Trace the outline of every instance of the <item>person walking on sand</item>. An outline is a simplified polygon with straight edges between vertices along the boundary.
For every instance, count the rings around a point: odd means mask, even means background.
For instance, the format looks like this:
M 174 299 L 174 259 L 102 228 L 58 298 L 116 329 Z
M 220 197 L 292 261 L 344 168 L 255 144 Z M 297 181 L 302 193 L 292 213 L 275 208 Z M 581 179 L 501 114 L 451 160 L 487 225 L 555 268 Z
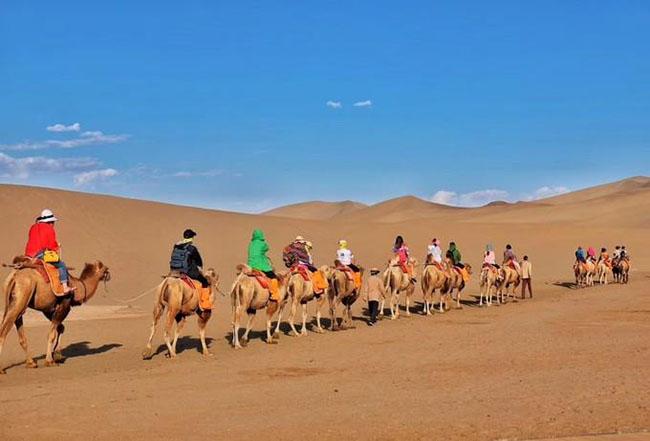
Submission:
M 44 209 L 29 230 L 28 239 L 25 250 L 25 255 L 31 258 L 41 260 L 57 268 L 59 274 L 59 278 L 65 294 L 71 293 L 75 289 L 68 285 L 69 280 L 67 268 L 66 264 L 60 259 L 60 245 L 57 241 L 57 236 L 54 228 L 55 222 L 59 220 L 54 216 L 52 211 L 48 209 Z
M 385 297 L 384 292 L 384 287 L 381 278 L 379 277 L 380 271 L 376 268 L 372 267 L 370 271 L 370 276 L 363 282 L 362 293 L 363 297 L 367 304 L 369 316 L 368 325 L 373 326 L 377 321 L 377 317 L 379 310 L 379 302 Z
M 525 255 L 520 265 L 521 267 L 522 281 L 522 285 L 521 298 L 524 299 L 525 297 L 526 287 L 529 293 L 529 298 L 533 298 L 531 278 L 532 280 L 532 264 L 529 259 L 527 255 Z

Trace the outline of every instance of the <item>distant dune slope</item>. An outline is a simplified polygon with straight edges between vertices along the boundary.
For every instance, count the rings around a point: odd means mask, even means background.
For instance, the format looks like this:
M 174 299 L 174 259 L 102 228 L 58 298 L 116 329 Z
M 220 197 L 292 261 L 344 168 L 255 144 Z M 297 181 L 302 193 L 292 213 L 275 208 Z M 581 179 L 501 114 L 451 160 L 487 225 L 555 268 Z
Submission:
M 285 206 L 270 210 L 261 214 L 270 216 L 294 218 L 297 219 L 323 220 L 331 219 L 338 216 L 345 215 L 364 209 L 368 206 L 359 202 L 349 201 L 335 202 L 313 201 L 300 203 Z

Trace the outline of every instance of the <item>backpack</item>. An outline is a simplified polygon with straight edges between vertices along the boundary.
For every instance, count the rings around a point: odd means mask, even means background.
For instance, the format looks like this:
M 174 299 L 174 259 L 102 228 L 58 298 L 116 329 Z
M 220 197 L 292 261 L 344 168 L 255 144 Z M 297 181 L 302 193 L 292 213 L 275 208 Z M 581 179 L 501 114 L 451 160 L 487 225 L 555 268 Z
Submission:
M 298 260 L 295 253 L 295 248 L 291 245 L 289 245 L 283 249 L 283 260 L 287 268 L 291 268 L 297 264 Z
M 170 269 L 178 271 L 186 274 L 189 270 L 189 266 L 190 248 L 187 244 L 174 246 L 171 254 L 170 265 Z

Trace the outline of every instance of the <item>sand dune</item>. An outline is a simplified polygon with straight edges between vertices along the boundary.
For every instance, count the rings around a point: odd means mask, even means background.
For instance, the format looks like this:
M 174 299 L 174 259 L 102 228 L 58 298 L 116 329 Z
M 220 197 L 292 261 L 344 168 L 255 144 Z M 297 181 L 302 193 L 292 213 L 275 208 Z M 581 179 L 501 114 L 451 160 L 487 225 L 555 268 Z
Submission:
M 286 217 L 298 219 L 321 220 L 326 220 L 345 215 L 364 209 L 367 205 L 357 202 L 351 201 L 333 202 L 313 201 L 289 205 L 270 210 L 261 214 L 271 216 Z

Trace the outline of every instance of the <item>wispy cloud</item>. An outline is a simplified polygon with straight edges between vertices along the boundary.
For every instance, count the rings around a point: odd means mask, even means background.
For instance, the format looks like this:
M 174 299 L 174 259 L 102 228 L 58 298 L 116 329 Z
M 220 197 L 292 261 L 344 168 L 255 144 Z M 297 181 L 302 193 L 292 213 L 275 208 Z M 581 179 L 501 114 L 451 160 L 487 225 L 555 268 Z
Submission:
M 331 108 L 334 109 L 338 109 L 342 108 L 342 103 L 339 101 L 334 101 L 330 100 L 326 102 L 326 106 Z
M 507 191 L 495 189 L 486 189 L 482 190 L 460 194 L 452 191 L 444 190 L 437 191 L 430 199 L 433 202 L 446 205 L 472 207 L 481 206 L 494 201 L 502 200 L 506 201 L 510 199 L 510 195 Z
M 539 188 L 531 195 L 530 199 L 542 199 L 566 193 L 570 191 L 570 189 L 564 186 L 544 186 Z
M 89 171 L 80 173 L 74 176 L 74 181 L 75 185 L 80 186 L 88 185 L 100 180 L 105 180 L 118 175 L 120 173 L 116 170 L 111 168 L 94 170 Z
M 40 141 L 25 141 L 14 144 L 0 144 L 0 151 L 20 151 L 41 150 L 50 148 L 69 149 L 85 146 L 112 144 L 122 142 L 129 138 L 129 135 L 123 134 L 116 135 L 112 134 L 106 134 L 101 131 L 85 131 L 78 134 L 75 138 L 59 140 L 60 139 L 51 139 Z M 81 126 L 78 122 L 69 126 L 58 124 L 46 127 L 49 132 L 78 132 Z
M 49 126 L 46 127 L 46 130 L 52 132 L 79 132 L 81 128 L 80 122 L 79 124 L 78 122 L 67 126 L 63 124 L 56 124 Z
M 354 103 L 353 106 L 356 107 L 372 107 L 373 104 L 371 100 L 367 100 L 363 101 L 359 101 Z
M 172 174 L 173 177 L 183 178 L 206 177 L 212 177 L 221 176 L 225 174 L 224 170 L 213 169 L 215 170 L 195 171 L 179 171 Z
M 100 164 L 98 160 L 91 158 L 50 158 L 39 156 L 16 158 L 0 152 L 0 177 L 24 179 L 28 178 L 31 174 L 40 172 L 47 173 L 61 173 L 78 172 L 97 168 Z

